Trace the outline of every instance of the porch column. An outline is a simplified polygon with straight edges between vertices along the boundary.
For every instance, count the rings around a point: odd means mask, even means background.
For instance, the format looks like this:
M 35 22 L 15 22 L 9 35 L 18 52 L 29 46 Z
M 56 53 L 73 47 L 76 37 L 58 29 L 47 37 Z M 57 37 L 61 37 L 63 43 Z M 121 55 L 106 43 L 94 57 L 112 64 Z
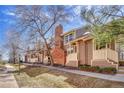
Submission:
M 93 52 L 96 48 L 96 46 L 94 38 L 93 41 Z
M 80 57 L 79 52 L 79 42 L 76 42 L 77 49 L 75 50 L 77 50 L 77 54 L 78 66 L 80 65 L 79 58 L 80 58 L 79 55 Z
M 93 53 L 91 63 L 91 67 L 92 65 L 92 64 L 94 57 L 94 51 L 96 50 L 96 46 L 94 38 L 92 42 L 93 42 Z
M 93 40 L 93 55 L 92 59 L 94 59 L 94 51 L 96 50 L 96 46 L 94 38 Z M 92 61 L 91 64 L 92 66 Z

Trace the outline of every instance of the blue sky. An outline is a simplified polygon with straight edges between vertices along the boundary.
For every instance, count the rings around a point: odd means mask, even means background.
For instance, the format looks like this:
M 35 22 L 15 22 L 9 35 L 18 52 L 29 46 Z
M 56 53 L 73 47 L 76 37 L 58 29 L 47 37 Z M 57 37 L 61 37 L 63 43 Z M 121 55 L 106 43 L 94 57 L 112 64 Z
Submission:
M 15 22 L 14 18 L 15 18 L 13 14 L 9 12 L 12 11 L 14 8 L 14 6 L 0 6 L 0 45 L 4 43 L 6 39 L 6 32 L 12 25 L 13 27 L 14 20 Z
M 4 44 L 6 43 L 6 33 L 9 29 L 10 28 L 14 26 L 15 24 L 16 19 L 16 15 L 11 11 L 14 11 L 15 10 L 15 6 L 9 5 L 11 6 L 7 6 L 1 5 L 0 8 L 0 47 Z M 82 21 L 79 16 L 76 15 L 79 15 L 81 7 L 82 6 L 76 6 L 75 10 L 74 8 L 75 16 L 75 17 L 70 19 L 70 23 L 66 24 L 62 24 L 65 32 L 75 28 L 81 27 L 84 23 Z
M 9 28 L 14 25 L 15 17 L 15 16 L 12 12 L 15 8 L 15 6 L 11 6 L 13 5 L 9 6 L 0 6 L 0 45 L 4 43 L 6 39 L 6 33 Z M 74 28 L 80 27 L 82 24 L 82 22 L 79 17 L 76 16 L 75 18 L 71 19 L 71 22 L 70 23 L 63 26 L 64 27 L 64 31 L 66 31 L 70 30 Z M 80 9 L 81 8 L 77 6 L 75 10 L 73 10 L 77 13 L 79 13 Z

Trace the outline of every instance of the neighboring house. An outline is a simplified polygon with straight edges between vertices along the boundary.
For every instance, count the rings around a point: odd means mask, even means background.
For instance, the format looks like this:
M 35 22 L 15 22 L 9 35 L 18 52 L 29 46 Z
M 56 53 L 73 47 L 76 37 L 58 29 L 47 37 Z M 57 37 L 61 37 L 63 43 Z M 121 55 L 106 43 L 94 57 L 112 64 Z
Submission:
M 113 41 L 111 44 L 106 44 L 106 45 L 101 47 L 101 46 L 96 45 L 92 36 L 91 36 L 89 31 L 83 28 L 75 29 L 71 30 L 71 31 L 64 33 L 63 34 L 63 29 L 62 25 L 58 25 L 55 30 L 55 44 L 51 51 L 54 60 L 54 64 L 63 65 L 63 66 L 78 67 L 79 65 L 83 65 L 85 64 L 93 66 L 108 67 L 116 67 L 114 68 L 118 69 L 119 61 L 118 56 L 118 52 L 116 50 L 117 45 L 116 42 Z M 45 63 L 47 63 L 48 59 L 48 57 L 46 57 L 42 56 L 42 61 L 44 62 L 45 58 L 46 59 Z M 29 61 L 31 60 L 26 60 Z
M 42 62 L 43 60 L 43 49 L 41 48 L 39 43 L 36 43 L 35 47 L 32 49 L 31 50 L 28 46 L 28 48 L 25 55 L 25 62 L 29 62 L 33 63 L 38 62 Z

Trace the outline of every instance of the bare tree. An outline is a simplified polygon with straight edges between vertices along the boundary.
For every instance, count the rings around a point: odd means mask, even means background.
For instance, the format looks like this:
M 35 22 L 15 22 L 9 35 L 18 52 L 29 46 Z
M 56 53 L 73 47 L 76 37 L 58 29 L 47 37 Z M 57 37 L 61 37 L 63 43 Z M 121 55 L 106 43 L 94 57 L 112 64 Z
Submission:
M 11 62 L 16 63 L 18 62 L 19 49 L 20 41 L 20 37 L 18 33 L 17 32 L 17 31 L 11 29 L 11 31 L 10 29 L 7 33 L 7 41 L 5 45 L 3 45 L 7 48 L 5 49 L 8 49 L 9 59 Z
M 64 6 L 17 6 L 15 12 L 19 20 L 18 24 L 18 28 L 19 27 L 21 28 L 21 32 L 26 31 L 28 31 L 28 34 L 33 32 L 36 35 L 40 36 L 43 40 L 47 49 L 48 53 L 49 58 L 50 56 L 50 61 L 52 65 L 53 63 L 53 59 L 50 51 L 50 47 L 49 47 L 47 38 L 51 36 L 49 35 L 47 35 L 53 31 L 54 30 L 52 30 L 57 23 L 62 22 L 67 22 L 68 20 L 69 15 L 70 17 L 69 11 L 70 7 L 68 8 Z
M 114 19 L 120 18 L 124 17 L 124 13 L 123 6 L 115 5 L 108 5 L 110 6 L 104 5 L 106 6 L 84 6 L 81 11 L 81 15 L 82 19 L 86 21 L 88 23 L 92 25 L 102 25 L 107 23 L 108 22 L 113 20 Z

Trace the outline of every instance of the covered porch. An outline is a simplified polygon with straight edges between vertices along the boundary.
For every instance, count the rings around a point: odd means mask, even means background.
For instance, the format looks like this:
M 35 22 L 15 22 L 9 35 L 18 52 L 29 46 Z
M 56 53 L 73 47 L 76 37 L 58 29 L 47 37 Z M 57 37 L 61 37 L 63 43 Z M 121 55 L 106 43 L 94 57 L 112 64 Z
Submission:
M 119 61 L 118 56 L 118 52 L 116 50 L 116 44 L 114 40 L 112 43 L 106 44 L 104 46 L 96 45 L 96 44 L 93 39 L 93 57 L 91 62 L 92 66 L 108 67 L 116 67 L 114 68 L 118 69 Z
M 65 44 L 66 49 L 65 50 L 67 51 L 66 62 L 66 66 L 77 67 L 81 65 L 88 64 L 86 65 L 91 65 L 91 62 L 93 54 L 93 50 L 91 49 L 93 49 L 92 44 L 92 38 L 88 36 L 85 36 L 74 40 L 70 42 L 66 45 Z

